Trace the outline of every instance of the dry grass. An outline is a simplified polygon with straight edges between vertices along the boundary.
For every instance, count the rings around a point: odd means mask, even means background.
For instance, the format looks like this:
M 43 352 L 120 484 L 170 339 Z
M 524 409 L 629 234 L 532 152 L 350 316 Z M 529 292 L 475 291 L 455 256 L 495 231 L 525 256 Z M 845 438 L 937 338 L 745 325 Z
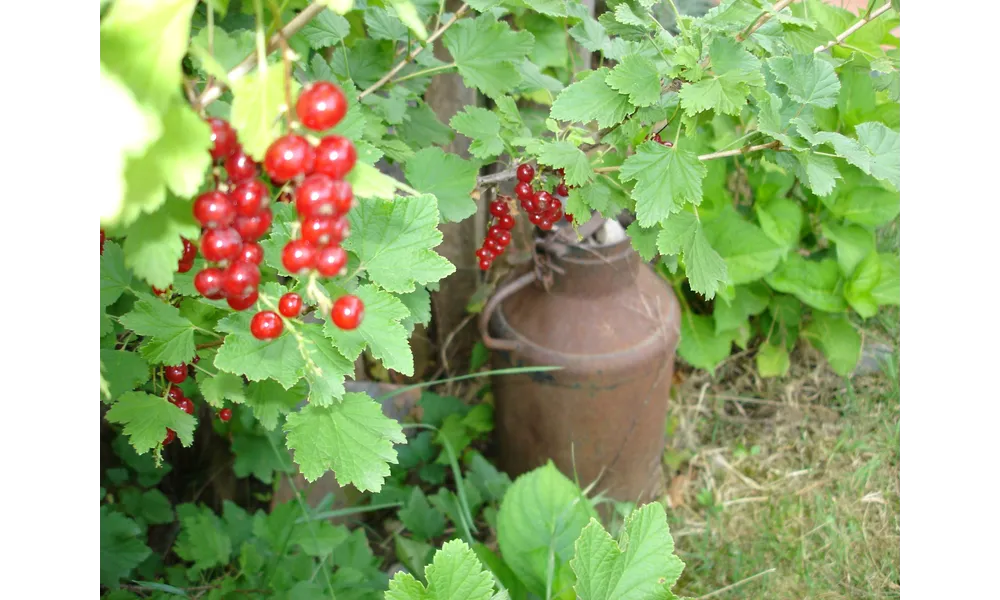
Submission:
M 706 373 L 693 373 L 680 384 L 671 412 L 666 460 L 671 478 L 668 497 L 670 516 L 678 552 L 687 565 L 677 592 L 694 597 L 709 594 L 770 569 L 775 570 L 712 596 L 716 598 L 883 598 L 899 596 L 899 459 L 899 403 L 898 350 L 878 373 L 846 380 L 830 372 L 814 349 L 798 348 L 788 377 L 766 381 L 756 376 L 751 355 L 737 356 L 718 370 L 714 379 Z M 898 312 L 884 314 L 866 334 L 898 349 Z

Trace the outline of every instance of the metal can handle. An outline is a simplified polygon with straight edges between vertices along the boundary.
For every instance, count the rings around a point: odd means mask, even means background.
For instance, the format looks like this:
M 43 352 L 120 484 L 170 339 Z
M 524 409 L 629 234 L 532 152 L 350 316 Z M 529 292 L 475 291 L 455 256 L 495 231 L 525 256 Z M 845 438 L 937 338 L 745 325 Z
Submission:
M 484 345 L 491 350 L 514 352 L 520 347 L 517 341 L 492 337 L 489 333 L 489 323 L 493 313 L 501 302 L 537 280 L 536 272 L 532 270 L 499 287 L 487 302 L 480 314 L 479 323 L 479 328 Z

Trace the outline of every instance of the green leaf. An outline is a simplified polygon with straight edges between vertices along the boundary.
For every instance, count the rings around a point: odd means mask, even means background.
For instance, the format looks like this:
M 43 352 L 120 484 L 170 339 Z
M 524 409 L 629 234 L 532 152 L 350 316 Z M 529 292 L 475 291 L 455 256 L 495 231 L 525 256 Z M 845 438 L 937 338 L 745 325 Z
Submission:
M 408 572 L 413 574 L 420 579 L 424 578 L 425 567 L 431 562 L 435 549 L 433 546 L 425 542 L 409 538 L 399 534 L 394 534 L 393 538 L 396 556 Z
M 318 558 L 330 556 L 339 545 L 348 540 L 350 533 L 344 525 L 334 525 L 327 521 L 310 521 L 299 525 L 295 528 L 290 542 L 300 547 L 307 555 Z M 314 594 L 306 598 L 316 598 Z
M 838 195 L 831 211 L 837 216 L 851 222 L 870 227 L 879 227 L 891 221 L 900 213 L 900 194 L 878 187 L 863 186 L 851 189 Z
M 790 57 L 785 56 L 773 57 L 767 61 L 769 68 L 777 81 L 786 87 L 791 98 L 796 101 L 824 108 L 835 107 L 840 90 L 840 84 L 832 64 L 811 54 L 795 54 Z
M 575 589 L 580 600 L 628 600 L 669 599 L 673 597 L 669 590 L 676 583 L 684 568 L 684 564 L 674 553 L 674 543 L 670 534 L 663 505 L 653 502 L 633 511 L 626 520 L 619 541 L 615 541 L 596 519 L 591 519 L 575 543 L 575 556 L 571 563 L 577 579 Z
M 100 301 L 102 309 L 114 303 L 132 284 L 132 275 L 125 266 L 124 255 L 120 246 L 113 242 L 106 241 L 100 261 Z
M 385 593 L 385 600 L 490 600 L 494 590 L 493 577 L 489 571 L 484 568 L 468 545 L 460 540 L 453 540 L 446 543 L 434 556 L 432 563 L 425 568 L 427 584 L 426 588 L 410 574 L 400 571 L 389 581 L 389 589 Z
M 879 254 L 879 260 L 881 276 L 878 283 L 872 290 L 872 298 L 880 305 L 889 304 L 896 305 L 900 305 L 900 258 L 898 255 L 886 254 Z
M 192 562 L 195 569 L 203 570 L 228 564 L 232 551 L 232 544 L 219 518 L 209 508 L 204 506 L 196 508 L 191 505 L 180 505 L 178 509 L 181 528 L 173 548 L 175 553 L 184 560 Z
M 605 28 L 596 20 L 589 17 L 583 17 L 579 23 L 570 28 L 569 33 L 576 42 L 591 52 L 598 52 L 610 45 L 611 41 L 606 32 Z
M 358 287 L 353 293 L 363 301 L 365 313 L 360 325 L 355 330 L 342 330 L 328 321 L 324 328 L 326 334 L 347 358 L 348 373 L 353 373 L 353 362 L 367 345 L 375 358 L 382 361 L 385 368 L 394 370 L 412 377 L 414 368 L 412 352 L 409 345 L 409 336 L 401 323 L 410 313 L 399 299 L 373 285 L 367 284 Z
M 809 306 L 828 312 L 840 312 L 846 310 L 847 306 L 842 294 L 842 284 L 839 267 L 834 259 L 825 259 L 818 261 L 811 261 L 793 252 L 778 269 L 766 277 L 767 284 L 779 291 L 791 294 Z
M 409 0 L 390 0 L 400 20 L 402 20 L 418 39 L 422 41 L 426 40 L 428 36 L 424 23 L 424 16 L 421 15 L 414 3 Z
M 725 79 L 753 86 L 763 86 L 765 82 L 761 68 L 761 63 L 756 57 L 736 42 L 728 38 L 718 37 L 713 40 L 709 52 L 711 67 L 715 74 Z
M 238 65 L 249 54 L 255 51 L 255 36 L 253 32 L 248 30 L 238 30 L 230 33 L 217 26 L 212 30 L 213 44 L 211 53 L 208 48 L 208 41 L 210 28 L 206 26 L 199 31 L 191 40 L 191 53 L 196 65 L 207 73 L 212 75 L 228 84 L 228 72 Z
M 415 325 L 418 324 L 427 325 L 431 319 L 431 304 L 430 293 L 425 287 L 419 286 L 412 292 L 402 294 L 398 296 L 399 300 L 405 305 L 410 314 L 400 322 L 408 334 L 412 333 Z
M 213 376 L 200 375 L 198 379 L 199 388 L 205 401 L 215 408 L 223 408 L 225 399 L 237 404 L 245 403 L 246 397 L 242 380 L 239 376 L 227 372 L 219 371 Z
M 403 23 L 396 15 L 394 10 L 390 10 L 377 6 L 369 6 L 364 12 L 364 19 L 368 34 L 372 39 L 383 40 L 397 40 L 405 37 L 407 32 L 407 27 Z
M 142 454 L 160 445 L 166 436 L 166 429 L 173 429 L 185 447 L 190 447 L 193 442 L 195 419 L 163 398 L 136 391 L 123 394 L 105 415 L 108 422 L 124 425 L 123 433 L 128 437 L 130 443 L 137 453 Z
M 625 160 L 618 175 L 622 181 L 636 181 L 632 194 L 636 204 L 636 214 L 640 226 L 649 227 L 665 219 L 672 213 L 678 213 L 686 203 L 700 204 L 702 195 L 702 181 L 708 171 L 694 152 L 664 146 L 652 141 L 639 145 L 636 153 Z
M 862 318 L 871 318 L 878 312 L 878 304 L 872 295 L 872 291 L 880 280 L 881 276 L 880 260 L 877 254 L 873 253 L 863 259 L 848 280 L 844 291 L 844 295 L 848 303 Z
M 504 149 L 503 141 L 500 136 L 500 120 L 496 114 L 483 108 L 469 105 L 463 111 L 458 113 L 451 119 L 450 124 L 453 129 L 471 139 L 472 142 L 468 151 L 475 156 L 484 159 L 492 158 L 502 153 Z
M 732 299 L 721 298 L 715 302 L 713 314 L 715 321 L 715 330 L 717 334 L 738 329 L 746 324 L 748 318 L 759 314 L 767 308 L 769 301 L 769 297 L 766 287 L 759 285 L 741 285 L 735 287 L 735 292 Z
M 657 250 L 658 228 L 644 229 L 636 221 L 628 226 L 626 232 L 630 238 L 633 247 L 645 261 L 651 261 L 657 254 Z M 574 199 L 574 193 L 579 194 L 577 190 L 570 190 L 570 199 Z M 567 203 L 566 211 L 569 211 L 571 205 Z M 577 215 L 576 211 L 572 214 Z
M 512 483 L 508 475 L 500 471 L 478 452 L 471 450 L 466 455 L 465 462 L 467 481 L 478 489 L 483 497 L 490 501 L 501 501 Z
M 790 368 L 790 360 L 788 351 L 783 344 L 779 345 L 765 342 L 760 348 L 756 356 L 755 360 L 759 375 L 766 378 L 773 377 L 781 377 L 786 376 Z
M 681 336 L 678 348 L 678 355 L 694 367 L 711 371 L 730 354 L 734 337 L 734 331 L 716 332 L 714 321 L 711 316 L 697 315 L 685 310 L 682 316 L 680 331 Z
M 350 23 L 343 17 L 326 8 L 302 28 L 302 33 L 314 50 L 335 46 L 350 33 Z
M 409 120 L 405 121 L 396 128 L 401 139 L 411 147 L 420 148 L 424 146 L 442 146 L 448 144 L 452 140 L 453 134 L 451 128 L 441 123 L 432 109 L 424 102 L 418 101 L 415 107 L 408 110 Z M 407 166 L 416 156 L 416 155 L 408 161 Z
M 352 185 L 354 195 L 358 198 L 369 198 L 392 199 L 397 188 L 397 181 L 392 177 L 383 173 L 375 167 L 359 161 L 345 179 Z
M 858 225 L 823 223 L 823 235 L 835 244 L 838 264 L 844 276 L 850 276 L 861 261 L 867 256 L 875 253 L 875 237 L 874 233 Z
M 233 313 L 220 321 L 217 326 L 218 330 L 227 333 L 225 339 L 216 356 L 214 363 L 219 370 L 239 375 L 243 375 L 252 381 L 275 380 L 286 389 L 292 388 L 302 377 L 305 363 L 294 335 L 288 334 L 280 336 L 276 339 L 267 341 L 258 340 L 250 334 L 249 326 L 252 315 L 248 311 Z M 302 327 L 309 327 L 303 323 Z
M 824 354 L 834 371 L 842 376 L 847 376 L 852 372 L 860 357 L 861 349 L 861 337 L 844 315 L 837 315 L 820 312 L 814 312 L 812 320 L 802 329 L 802 336 L 808 340 Z
M 345 393 L 344 383 L 345 377 L 354 375 L 354 362 L 340 351 L 335 342 L 323 333 L 319 327 L 304 327 L 299 330 L 302 336 L 299 350 L 305 361 L 304 376 L 309 385 L 309 402 L 323 405 L 336 400 Z M 392 349 L 394 353 L 391 358 L 395 360 L 403 360 L 395 358 L 399 353 L 386 335 L 373 348 L 372 352 L 385 359 L 387 368 L 391 362 L 388 348 Z
M 578 186 L 588 183 L 594 176 L 594 172 L 585 153 L 569 141 L 562 140 L 553 142 L 543 142 L 539 145 L 538 156 L 539 163 L 550 166 L 556 169 L 560 168 L 564 169 L 566 183 L 571 186 Z
M 164 302 L 146 298 L 136 303 L 131 311 L 122 316 L 120 321 L 123 326 L 146 338 L 143 342 L 140 350 L 143 356 L 154 364 L 176 365 L 189 360 L 195 355 L 194 334 L 194 325 L 181 315 L 177 308 Z
M 172 285 L 178 262 L 183 253 L 182 236 L 196 241 L 200 235 L 200 228 L 193 219 L 190 203 L 178 201 L 169 201 L 152 214 L 143 217 L 133 223 L 125 232 L 126 238 L 123 247 L 125 255 L 125 263 L 135 275 L 156 288 L 165 289 Z
M 657 239 L 657 246 L 663 255 L 682 254 L 692 290 L 702 294 L 708 299 L 714 298 L 720 283 L 726 283 L 727 271 L 725 263 L 721 257 L 711 246 L 705 236 L 700 222 L 693 214 L 682 211 L 666 219 Z
M 445 516 L 431 506 L 423 492 L 419 487 L 414 487 L 409 499 L 404 507 L 399 510 L 398 515 L 404 526 L 420 540 L 428 540 L 438 537 L 444 532 L 445 524 Z
M 436 147 L 429 147 L 418 152 L 406 163 L 405 170 L 406 178 L 413 187 L 423 193 L 434 194 L 437 199 L 441 221 L 452 222 L 461 221 L 475 213 L 476 206 L 471 194 L 476 185 L 478 170 L 477 165 L 454 154 L 448 153 Z
M 233 464 L 233 471 L 237 478 L 244 478 L 252 475 L 262 482 L 269 485 L 274 481 L 274 472 L 287 473 L 293 472 L 291 457 L 281 444 L 278 436 L 271 432 L 261 435 L 238 433 L 233 433 L 231 449 L 236 458 Z
M 171 523 L 175 520 L 172 506 L 168 498 L 159 489 L 152 489 L 141 492 L 136 488 L 125 488 L 120 493 L 120 501 L 128 513 L 142 520 L 145 524 L 150 525 Z
M 747 101 L 750 90 L 747 85 L 728 77 L 715 77 L 684 85 L 681 89 L 679 94 L 682 108 L 694 114 L 709 110 L 722 114 L 735 116 L 740 114 Z
M 452 56 L 459 72 L 466 81 L 491 97 L 501 96 L 520 82 L 520 76 L 515 66 L 532 50 L 533 36 L 525 31 L 513 32 L 505 21 L 492 21 L 483 17 L 460 20 L 443 35 L 442 42 Z
M 237 133 L 244 151 L 258 162 L 262 161 L 267 148 L 281 133 L 283 125 L 279 118 L 285 108 L 285 93 L 283 71 L 280 65 L 270 65 L 263 69 L 257 70 L 233 82 L 231 88 L 233 95 L 230 122 Z M 290 84 L 292 98 L 297 97 L 298 83 L 293 79 Z
M 759 228 L 743 218 L 734 209 L 726 208 L 719 216 L 703 224 L 707 240 L 725 261 L 729 282 L 735 285 L 750 283 L 759 279 L 774 270 L 781 258 L 783 251 Z
M 555 573 L 557 580 L 573 555 L 573 544 L 584 527 L 596 514 L 580 490 L 550 462 L 517 478 L 502 501 L 497 519 L 499 548 L 509 566 L 531 592 L 544 597 L 549 572 Z
M 608 74 L 605 80 L 606 84 L 622 94 L 627 94 L 632 105 L 639 107 L 652 105 L 659 101 L 661 93 L 661 81 L 656 67 L 650 59 L 640 55 L 627 55 Z
M 892 130 L 881 123 L 875 122 L 859 124 L 855 129 L 859 142 L 868 152 L 872 156 L 868 170 L 860 165 L 856 165 L 877 178 L 888 182 L 898 190 L 900 186 L 900 138 L 899 133 Z
M 181 62 L 187 50 L 191 19 L 197 0 L 167 0 L 156 2 L 144 0 L 116 0 L 100 24 L 101 63 L 128 85 L 138 101 L 152 107 L 159 112 L 164 112 L 172 100 L 179 97 L 182 83 Z
M 605 128 L 619 123 L 634 110 L 629 101 L 627 95 L 619 93 L 607 84 L 606 80 L 610 72 L 606 67 L 593 72 L 584 79 L 573 84 L 563 90 L 552 105 L 550 117 L 561 121 L 587 123 L 596 120 L 599 127 Z
M 245 404 L 252 408 L 255 417 L 264 428 L 270 431 L 275 429 L 279 421 L 279 417 L 290 413 L 302 402 L 304 394 L 300 385 L 287 390 L 275 381 L 266 380 L 258 383 L 251 383 L 247 389 Z
M 380 404 L 365 394 L 348 392 L 340 402 L 325 406 L 309 405 L 286 418 L 287 447 L 295 452 L 294 458 L 306 480 L 313 482 L 329 470 L 333 470 L 340 485 L 352 484 L 360 491 L 379 491 L 389 472 L 388 463 L 397 463 L 397 455 L 392 444 L 405 442 L 405 437 L 397 421 L 384 416 Z
M 771 240 L 784 250 L 792 250 L 798 245 L 800 234 L 804 221 L 804 214 L 800 204 L 788 198 L 780 197 L 774 197 L 767 201 L 755 203 L 754 208 L 762 230 Z
M 192 109 L 185 103 L 178 102 L 171 105 L 163 117 L 164 134 L 150 149 L 154 152 L 159 170 L 168 188 L 176 195 L 182 197 L 194 196 L 202 186 L 207 171 L 211 165 L 211 158 L 209 154 L 211 130 L 208 124 Z
M 107 380 L 109 392 L 106 401 L 113 401 L 123 394 L 134 389 L 141 384 L 149 380 L 150 375 L 149 366 L 137 353 L 128 351 L 108 349 L 100 349 L 100 358 L 102 370 Z
M 435 282 L 454 272 L 456 267 L 432 250 L 443 241 L 443 236 L 437 228 L 438 206 L 433 195 L 399 197 L 392 201 L 377 199 L 363 199 L 349 214 L 351 230 L 355 233 L 344 241 L 343 246 L 357 255 L 361 262 L 360 268 L 366 270 L 370 280 L 390 292 L 410 292 L 419 284 Z M 400 264 L 407 264 L 407 269 L 400 269 Z
M 114 511 L 111 506 L 105 505 L 100 507 L 100 582 L 102 586 L 115 587 L 151 554 L 151 550 L 142 542 L 143 532 L 135 522 L 120 513 Z

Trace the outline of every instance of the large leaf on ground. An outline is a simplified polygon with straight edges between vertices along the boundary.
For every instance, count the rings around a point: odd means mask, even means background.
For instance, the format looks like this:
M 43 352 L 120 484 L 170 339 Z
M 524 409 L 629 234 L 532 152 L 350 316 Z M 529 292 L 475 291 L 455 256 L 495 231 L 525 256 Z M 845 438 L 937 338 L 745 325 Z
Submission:
M 726 208 L 720 215 L 704 223 L 705 233 L 710 244 L 725 260 L 729 281 L 735 285 L 750 283 L 757 280 L 775 269 L 784 251 L 768 237 L 760 228 L 746 220 L 731 208 Z
M 111 506 L 104 505 L 100 509 L 100 583 L 104 586 L 114 587 L 150 555 L 151 551 L 141 540 L 144 536 L 139 526 L 132 520 L 113 510 Z
M 686 361 L 693 366 L 711 371 L 730 354 L 734 337 L 734 331 L 724 331 L 717 334 L 712 316 L 694 314 L 689 311 L 685 311 L 682 316 L 680 332 L 681 336 L 678 348 L 678 354 Z
M 826 357 L 834 371 L 843 376 L 849 375 L 856 365 L 860 357 L 861 349 L 861 337 L 844 315 L 819 312 L 814 312 L 812 320 L 803 328 L 802 335 L 821 351 Z
M 776 290 L 793 295 L 809 306 L 828 312 L 839 312 L 848 308 L 841 291 L 843 283 L 837 263 L 834 259 L 825 259 L 818 261 L 809 260 L 797 254 L 790 254 L 782 265 L 766 278 L 767 283 Z

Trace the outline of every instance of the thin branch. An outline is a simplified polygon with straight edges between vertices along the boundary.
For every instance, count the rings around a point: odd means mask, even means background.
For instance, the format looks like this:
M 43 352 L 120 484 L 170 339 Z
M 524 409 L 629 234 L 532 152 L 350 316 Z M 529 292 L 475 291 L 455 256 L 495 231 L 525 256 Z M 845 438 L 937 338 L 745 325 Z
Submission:
M 516 167 L 495 173 L 478 177 L 477 182 L 477 187 L 501 183 L 516 178 L 516 174 L 517 168 Z
M 322 2 L 314 2 L 301 11 L 280 30 L 273 35 L 267 45 L 266 52 L 270 53 L 279 47 L 280 40 L 290 38 L 327 7 Z M 256 67 L 258 63 L 258 58 L 256 52 L 249 55 L 228 73 L 228 80 L 233 81 L 244 76 Z M 224 87 L 221 83 L 215 82 L 204 89 L 198 101 L 196 108 L 201 109 L 220 97 Z
M 840 44 L 848 37 L 854 33 L 859 29 L 879 16 L 891 9 L 891 3 L 887 1 L 884 5 L 872 12 L 869 16 L 862 18 L 856 23 L 839 35 L 833 40 L 824 45 L 818 46 L 814 51 L 814 53 L 822 52 Z
M 743 31 L 736 36 L 736 41 L 741 42 L 745 40 L 769 20 L 776 14 L 791 4 L 795 0 L 781 0 L 773 7 L 772 11 L 763 13 L 749 26 Z
M 359 100 L 379 89 L 388 82 L 427 47 L 429 47 L 469 9 L 468 5 L 463 3 L 448 22 L 442 25 L 431 34 L 425 44 L 417 47 L 402 61 L 396 65 L 380 79 L 359 94 Z
M 750 153 L 769 149 L 780 150 L 781 142 L 777 140 L 765 144 L 755 145 L 743 148 L 717 152 L 698 156 L 698 160 L 705 161 Z

